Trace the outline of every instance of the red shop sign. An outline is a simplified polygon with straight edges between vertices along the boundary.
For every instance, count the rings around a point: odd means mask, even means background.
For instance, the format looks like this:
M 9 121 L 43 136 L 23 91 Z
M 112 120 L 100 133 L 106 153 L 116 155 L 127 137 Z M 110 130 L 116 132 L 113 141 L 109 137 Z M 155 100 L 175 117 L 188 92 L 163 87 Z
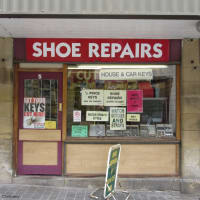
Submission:
M 165 62 L 169 61 L 169 40 L 153 39 L 77 39 L 47 38 L 31 38 L 26 40 L 26 57 L 27 61 L 33 61 L 56 62 Z

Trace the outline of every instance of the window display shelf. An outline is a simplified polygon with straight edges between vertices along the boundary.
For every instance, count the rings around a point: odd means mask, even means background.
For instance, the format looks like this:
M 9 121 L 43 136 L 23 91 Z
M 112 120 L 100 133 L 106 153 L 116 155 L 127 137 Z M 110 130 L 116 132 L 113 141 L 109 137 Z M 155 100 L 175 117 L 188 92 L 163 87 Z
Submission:
M 156 100 L 165 101 L 169 98 L 165 97 L 150 97 L 152 98 L 148 97 L 150 98 L 145 97 L 145 98 L 142 99 L 145 100 Z
M 139 137 L 138 138 L 134 137 L 129 138 L 123 137 L 104 137 L 106 138 L 100 137 L 80 138 L 73 138 L 69 137 L 63 142 L 67 143 L 82 144 L 119 144 L 117 143 L 124 144 L 179 144 L 180 142 L 180 140 L 178 140 L 174 137 L 168 138 L 153 138 L 147 137 L 149 138 Z

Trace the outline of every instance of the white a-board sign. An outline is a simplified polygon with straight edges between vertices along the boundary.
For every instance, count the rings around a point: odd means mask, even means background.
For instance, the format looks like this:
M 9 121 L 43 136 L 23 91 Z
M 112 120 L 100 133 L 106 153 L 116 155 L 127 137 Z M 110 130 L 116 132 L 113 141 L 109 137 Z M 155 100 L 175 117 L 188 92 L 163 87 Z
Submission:
M 106 175 L 104 191 L 104 198 L 106 199 L 112 195 L 115 192 L 116 188 L 116 187 L 118 172 L 120 158 L 121 146 L 122 145 L 118 144 L 111 147 L 110 147 L 108 155 L 107 166 Z

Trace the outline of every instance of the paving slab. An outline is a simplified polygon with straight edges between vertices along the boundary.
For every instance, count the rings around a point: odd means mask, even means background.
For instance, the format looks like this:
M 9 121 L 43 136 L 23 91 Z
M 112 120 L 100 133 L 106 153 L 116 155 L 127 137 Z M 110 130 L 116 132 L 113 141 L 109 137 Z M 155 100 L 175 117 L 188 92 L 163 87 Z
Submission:
M 0 184 L 0 200 L 56 200 L 94 200 L 89 196 L 97 190 L 85 188 L 63 187 L 59 187 L 53 186 L 54 187 L 46 186 L 23 185 L 15 184 Z M 200 200 L 200 195 L 190 194 L 182 194 L 177 191 L 158 191 L 136 190 L 127 190 L 130 194 L 129 200 Z M 120 192 L 119 189 L 115 195 L 116 200 L 123 200 L 127 197 L 122 195 L 121 190 Z M 100 197 L 99 200 L 103 200 L 103 190 L 99 190 L 99 194 L 95 193 Z M 114 200 L 111 197 L 110 200 Z

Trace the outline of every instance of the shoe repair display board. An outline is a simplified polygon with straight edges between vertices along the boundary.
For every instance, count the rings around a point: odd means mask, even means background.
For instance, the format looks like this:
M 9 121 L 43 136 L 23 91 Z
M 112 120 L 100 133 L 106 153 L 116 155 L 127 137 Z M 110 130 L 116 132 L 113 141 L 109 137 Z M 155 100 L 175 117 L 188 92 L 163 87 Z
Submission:
M 120 158 L 121 146 L 120 144 L 116 145 L 115 145 L 111 147 L 110 146 L 108 157 L 107 166 L 106 175 L 104 191 L 104 198 L 106 199 L 111 196 L 115 192 L 116 188 L 117 178 L 118 174 L 118 170 Z

